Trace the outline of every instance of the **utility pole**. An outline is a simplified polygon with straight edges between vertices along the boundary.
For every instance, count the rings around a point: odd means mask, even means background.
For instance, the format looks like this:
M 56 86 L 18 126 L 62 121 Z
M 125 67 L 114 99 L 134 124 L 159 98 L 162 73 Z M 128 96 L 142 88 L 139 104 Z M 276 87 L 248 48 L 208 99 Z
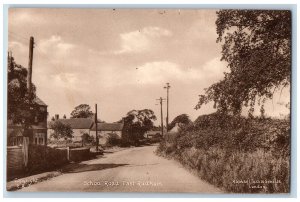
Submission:
M 167 132 L 170 130 L 168 128 L 169 124 L 169 90 L 171 86 L 170 87 L 169 83 L 166 83 L 166 87 L 165 85 L 164 88 L 167 89 L 167 109 L 166 124 Z
M 32 70 L 33 56 L 34 40 L 34 39 L 31 35 L 29 45 L 29 56 L 28 69 L 28 73 L 27 86 L 30 97 L 31 100 L 32 86 Z
M 163 123 L 163 111 L 162 106 L 163 100 L 166 100 L 161 97 L 158 99 L 156 99 L 160 101 L 161 115 L 161 130 L 162 136 L 164 135 L 163 126 L 164 128 Z
M 96 136 L 96 151 L 97 151 L 100 149 L 98 148 L 99 146 L 98 131 L 97 124 L 97 104 L 95 104 L 95 121 L 94 119 L 95 124 Z
M 27 83 L 27 88 L 29 96 L 29 102 L 28 109 L 31 115 L 31 110 L 33 98 L 32 93 L 32 72 L 33 54 L 34 43 L 34 39 L 31 35 L 29 43 L 29 59 L 28 64 Z M 28 120 L 27 119 L 24 123 L 23 142 L 23 149 L 28 152 L 25 152 L 24 155 L 24 164 L 27 170 L 28 160 L 28 155 L 29 143 L 33 137 L 33 133 L 30 121 Z

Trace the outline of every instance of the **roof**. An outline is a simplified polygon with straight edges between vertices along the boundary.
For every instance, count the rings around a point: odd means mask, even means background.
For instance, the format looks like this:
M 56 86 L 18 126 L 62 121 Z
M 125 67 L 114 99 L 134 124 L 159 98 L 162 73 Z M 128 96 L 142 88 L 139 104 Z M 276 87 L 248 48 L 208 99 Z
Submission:
M 161 134 L 161 130 L 159 131 L 148 131 L 144 134 L 151 135 Z
M 35 103 L 41 106 L 47 106 L 37 95 L 34 100 Z
M 97 123 L 97 130 L 101 131 L 122 131 L 124 124 L 122 123 Z M 95 131 L 96 130 L 96 126 L 94 123 L 93 126 L 91 129 L 93 131 Z
M 90 129 L 93 124 L 93 120 L 89 118 L 74 118 L 70 119 L 60 119 L 53 121 L 49 121 L 48 124 L 48 128 L 51 128 L 51 126 L 55 121 L 59 121 L 63 123 L 64 124 L 70 125 L 72 129 Z

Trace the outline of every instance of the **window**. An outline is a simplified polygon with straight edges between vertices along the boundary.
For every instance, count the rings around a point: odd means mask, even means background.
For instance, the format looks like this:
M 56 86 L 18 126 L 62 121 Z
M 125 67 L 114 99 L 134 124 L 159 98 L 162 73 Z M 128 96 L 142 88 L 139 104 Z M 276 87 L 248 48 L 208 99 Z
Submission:
M 35 134 L 35 144 L 44 145 L 45 133 L 38 132 L 36 133 Z
M 39 117 L 35 116 L 34 121 L 34 123 L 38 123 L 38 118 Z
M 44 138 L 41 138 L 40 136 L 39 140 L 39 144 L 42 145 L 44 144 Z

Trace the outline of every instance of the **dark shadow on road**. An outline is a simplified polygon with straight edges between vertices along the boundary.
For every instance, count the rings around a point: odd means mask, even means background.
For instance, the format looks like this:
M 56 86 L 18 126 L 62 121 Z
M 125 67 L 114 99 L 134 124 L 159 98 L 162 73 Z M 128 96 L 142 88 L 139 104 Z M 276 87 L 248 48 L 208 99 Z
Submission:
M 115 168 L 117 167 L 129 165 L 130 164 L 116 164 L 110 163 L 112 164 L 70 164 L 64 167 L 62 170 L 63 173 L 75 173 L 84 172 L 100 170 Z
M 127 167 L 131 167 L 144 166 L 148 166 L 159 165 L 159 163 L 154 163 L 152 164 L 133 164 L 125 166 Z
M 115 153 L 112 151 L 105 151 L 102 153 Z

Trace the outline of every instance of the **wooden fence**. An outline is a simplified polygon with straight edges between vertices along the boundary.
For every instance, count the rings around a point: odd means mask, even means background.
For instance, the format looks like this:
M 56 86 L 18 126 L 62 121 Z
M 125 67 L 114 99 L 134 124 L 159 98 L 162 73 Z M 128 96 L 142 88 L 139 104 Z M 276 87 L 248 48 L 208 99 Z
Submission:
M 27 176 L 43 172 L 48 171 L 54 170 L 59 168 L 71 161 L 75 161 L 76 162 L 86 160 L 91 158 L 90 148 L 78 148 L 70 149 L 64 148 L 60 149 L 56 149 L 41 145 L 30 145 L 28 148 L 28 162 L 26 167 L 24 161 L 24 152 L 20 146 L 7 147 L 7 180 L 9 181 L 16 178 Z

